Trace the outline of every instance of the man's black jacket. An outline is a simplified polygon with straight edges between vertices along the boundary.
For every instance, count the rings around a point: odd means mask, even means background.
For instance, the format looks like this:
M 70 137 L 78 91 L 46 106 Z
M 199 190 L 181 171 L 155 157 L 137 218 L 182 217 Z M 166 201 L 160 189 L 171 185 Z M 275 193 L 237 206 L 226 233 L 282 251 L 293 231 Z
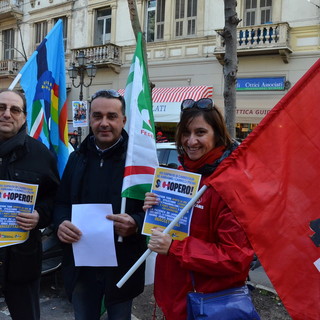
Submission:
M 0 143 L 0 180 L 16 181 L 38 185 L 38 189 L 35 207 L 39 214 L 39 221 L 37 227 L 30 231 L 28 240 L 23 243 L 11 246 L 0 248 L 0 285 L 3 287 L 7 281 L 15 283 L 25 283 L 34 280 L 41 276 L 41 259 L 42 253 L 41 238 L 41 234 L 39 229 L 44 228 L 50 224 L 52 220 L 52 214 L 54 202 L 59 183 L 59 176 L 56 163 L 56 159 L 44 144 L 27 135 L 26 130 L 26 124 L 24 124 L 18 133 L 14 137 Z
M 123 129 L 121 141 L 105 152 L 98 151 L 95 145 L 93 136 L 89 135 L 82 143 L 79 149 L 75 151 L 70 155 L 69 160 L 63 175 L 54 213 L 54 220 L 56 228 L 65 220 L 71 221 L 71 212 L 73 204 L 89 203 L 105 203 L 112 204 L 114 214 L 120 213 L 121 205 L 121 193 L 125 162 L 128 138 L 127 134 Z M 124 238 L 122 243 L 117 241 L 117 237 L 115 234 L 115 242 L 118 267 L 105 267 L 107 282 L 105 294 L 106 304 L 110 304 L 119 303 L 133 298 L 140 294 L 144 288 L 144 265 L 142 265 L 124 285 L 121 289 L 117 288 L 116 284 L 143 253 L 146 249 L 146 237 L 141 235 L 141 230 L 144 218 L 144 213 L 142 209 L 143 202 L 139 200 L 127 199 L 126 209 L 125 213 L 130 214 L 136 222 L 139 231 L 135 234 Z M 64 244 L 64 257 L 63 261 L 64 279 L 67 293 L 70 299 L 74 287 L 78 277 L 79 267 L 75 267 L 72 246 Z

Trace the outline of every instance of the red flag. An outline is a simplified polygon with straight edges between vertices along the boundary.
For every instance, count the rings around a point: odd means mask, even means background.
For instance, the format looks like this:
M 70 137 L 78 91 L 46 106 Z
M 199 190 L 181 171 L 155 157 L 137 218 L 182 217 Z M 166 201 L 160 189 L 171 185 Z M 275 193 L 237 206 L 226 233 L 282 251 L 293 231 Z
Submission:
M 284 305 L 293 319 L 306 320 L 320 320 L 320 173 L 320 58 L 287 94 L 270 112 L 231 156 L 222 162 L 210 183 L 224 199 L 244 228 L 252 245 Z

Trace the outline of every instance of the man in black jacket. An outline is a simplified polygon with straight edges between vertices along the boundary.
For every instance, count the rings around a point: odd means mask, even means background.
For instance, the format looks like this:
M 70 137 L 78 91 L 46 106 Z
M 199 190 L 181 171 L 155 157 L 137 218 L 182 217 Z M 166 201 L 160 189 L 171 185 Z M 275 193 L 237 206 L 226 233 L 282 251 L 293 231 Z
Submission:
M 132 300 L 144 290 L 144 265 L 140 267 L 121 289 L 117 288 L 116 284 L 143 253 L 146 249 L 145 237 L 141 235 L 144 213 L 142 209 L 143 201 L 127 199 L 126 213 L 120 213 L 121 203 L 121 193 L 128 139 L 124 126 L 126 121 L 125 112 L 125 102 L 122 96 L 113 90 L 102 90 L 93 95 L 90 108 L 90 122 L 91 132 L 76 151 L 71 154 L 62 179 L 54 214 L 54 218 L 58 236 L 64 244 L 64 257 L 63 264 L 64 278 L 66 290 L 74 308 L 76 320 L 100 320 L 101 303 L 104 296 L 104 303 L 107 309 L 109 320 L 126 320 L 131 319 L 131 312 Z M 72 204 L 104 203 L 112 204 L 113 214 L 107 218 L 114 221 L 115 244 L 118 267 L 75 267 L 74 258 L 71 244 L 81 240 L 81 231 L 71 221 Z M 122 242 L 117 240 L 119 236 L 123 238 Z M 88 212 L 88 219 L 90 219 L 90 212 Z
M 59 176 L 54 156 L 42 143 L 27 135 L 26 120 L 26 101 L 24 95 L 16 91 L 0 90 L 0 180 L 15 181 L 39 185 L 33 213 L 19 213 L 16 218 L 17 225 L 23 230 L 29 232 L 29 237 L 24 243 L 0 247 L 0 285 L 10 312 L 12 319 L 17 320 L 27 319 L 34 320 L 40 320 L 40 310 L 39 299 L 42 251 L 40 228 L 44 228 L 49 225 L 51 221 L 54 199 L 59 183 Z

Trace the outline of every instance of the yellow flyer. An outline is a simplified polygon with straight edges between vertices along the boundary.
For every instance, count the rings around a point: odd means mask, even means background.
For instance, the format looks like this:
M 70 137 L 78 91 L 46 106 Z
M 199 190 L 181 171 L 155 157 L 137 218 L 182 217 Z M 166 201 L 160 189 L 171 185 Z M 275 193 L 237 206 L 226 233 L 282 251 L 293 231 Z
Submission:
M 29 232 L 21 229 L 16 222 L 16 217 L 19 212 L 27 213 L 31 213 L 33 212 L 36 199 L 38 186 L 37 185 L 21 183 L 20 182 L 0 180 L 0 247 L 8 246 L 24 242 L 28 239 Z
M 169 224 L 197 193 L 200 183 L 201 175 L 193 173 L 172 169 L 160 167 L 157 167 L 155 173 L 151 192 L 156 194 L 160 201 L 159 205 L 154 206 L 146 212 L 142 233 L 146 235 L 151 235 L 152 231 L 151 230 L 156 227 L 166 228 Z M 175 240 L 181 240 L 189 235 L 190 225 L 193 208 L 191 208 L 180 220 L 169 233 Z

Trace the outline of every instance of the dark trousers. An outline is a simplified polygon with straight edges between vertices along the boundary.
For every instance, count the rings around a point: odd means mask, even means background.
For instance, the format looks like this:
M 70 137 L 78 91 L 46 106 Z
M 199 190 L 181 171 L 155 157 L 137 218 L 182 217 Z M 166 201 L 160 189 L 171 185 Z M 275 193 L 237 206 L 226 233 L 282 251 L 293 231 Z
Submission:
M 5 299 L 7 305 L 11 316 L 13 320 L 40 320 L 40 278 L 32 282 L 21 284 L 6 283 L 6 287 L 3 292 Z
M 81 271 L 72 295 L 72 302 L 76 320 L 99 320 L 100 318 L 101 308 L 105 290 L 105 273 L 102 268 L 87 268 L 83 267 Z M 121 303 L 112 305 L 107 307 L 108 320 L 131 320 L 131 315 L 132 299 Z

